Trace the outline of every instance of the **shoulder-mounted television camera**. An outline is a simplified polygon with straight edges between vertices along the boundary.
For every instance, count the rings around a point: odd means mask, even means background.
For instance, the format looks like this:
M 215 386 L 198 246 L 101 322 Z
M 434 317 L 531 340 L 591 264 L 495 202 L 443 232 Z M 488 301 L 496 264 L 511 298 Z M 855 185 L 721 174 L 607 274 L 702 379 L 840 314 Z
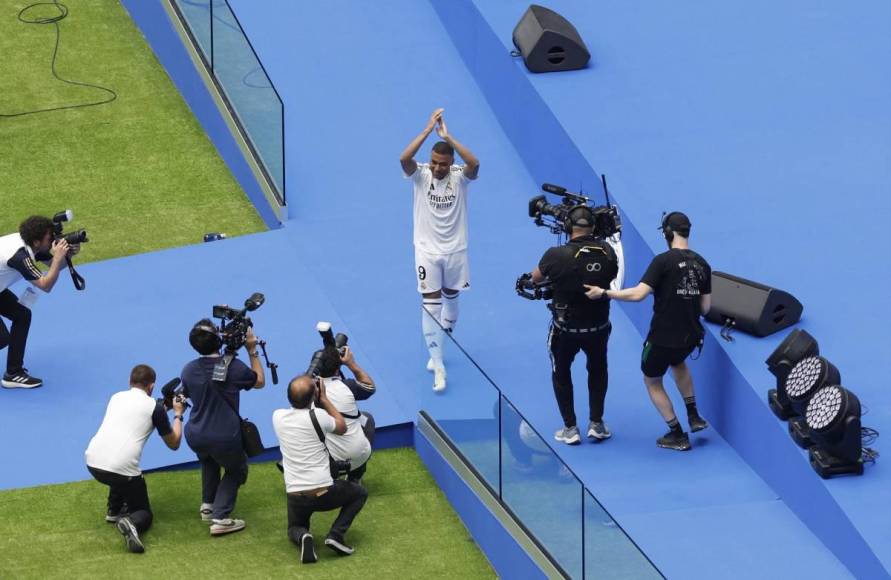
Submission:
M 244 346 L 248 329 L 253 327 L 253 322 L 246 314 L 260 308 L 265 302 L 265 297 L 262 293 L 256 292 L 246 299 L 242 309 L 237 309 L 224 305 L 213 305 L 212 316 L 220 320 L 219 334 L 224 350 L 223 357 L 214 369 L 213 380 L 221 381 L 225 380 L 229 365 L 239 349 Z M 277 364 L 269 361 L 265 341 L 261 339 L 258 343 L 265 361 L 266 367 L 270 369 L 273 384 L 278 384 Z

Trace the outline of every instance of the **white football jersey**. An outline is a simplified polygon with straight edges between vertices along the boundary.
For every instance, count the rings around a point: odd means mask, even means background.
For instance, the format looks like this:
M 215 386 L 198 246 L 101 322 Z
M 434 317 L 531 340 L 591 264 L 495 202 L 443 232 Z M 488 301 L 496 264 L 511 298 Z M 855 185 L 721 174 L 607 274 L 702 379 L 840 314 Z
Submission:
M 470 180 L 464 175 L 463 166 L 453 165 L 447 177 L 441 180 L 434 179 L 429 163 L 419 163 L 415 172 L 409 178 L 413 182 L 414 214 L 414 246 L 427 254 L 442 255 L 455 253 L 466 249 L 468 238 L 467 209 L 467 187 Z

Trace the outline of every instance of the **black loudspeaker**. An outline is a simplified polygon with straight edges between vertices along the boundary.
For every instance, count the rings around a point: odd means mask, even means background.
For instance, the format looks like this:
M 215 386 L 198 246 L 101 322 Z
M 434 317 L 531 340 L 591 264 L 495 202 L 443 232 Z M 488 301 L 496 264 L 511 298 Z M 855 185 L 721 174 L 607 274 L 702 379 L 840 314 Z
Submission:
M 529 70 L 536 73 L 572 70 L 584 68 L 590 59 L 590 53 L 573 25 L 562 16 L 551 10 L 538 5 L 531 5 L 527 10 L 513 31 L 513 41 Z
M 723 325 L 732 324 L 735 328 L 758 337 L 764 337 L 795 324 L 800 319 L 803 309 L 802 304 L 789 293 L 722 272 L 713 272 L 711 280 L 712 284 L 711 307 L 706 317 L 709 321 Z

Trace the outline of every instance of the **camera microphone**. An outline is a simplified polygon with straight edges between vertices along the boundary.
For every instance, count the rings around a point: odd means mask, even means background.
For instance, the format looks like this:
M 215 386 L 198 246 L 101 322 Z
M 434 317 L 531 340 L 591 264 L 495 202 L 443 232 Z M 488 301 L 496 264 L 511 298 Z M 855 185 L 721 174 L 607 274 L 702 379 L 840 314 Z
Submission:
M 544 183 L 541 188 L 543 191 L 557 195 L 563 195 L 567 192 L 566 188 L 548 183 Z
M 245 310 L 250 311 L 254 311 L 261 307 L 265 302 L 265 296 L 261 293 L 255 292 L 244 302 Z
M 171 380 L 164 385 L 161 389 L 162 394 L 166 396 L 173 393 L 177 387 L 181 384 L 181 379 L 178 377 Z

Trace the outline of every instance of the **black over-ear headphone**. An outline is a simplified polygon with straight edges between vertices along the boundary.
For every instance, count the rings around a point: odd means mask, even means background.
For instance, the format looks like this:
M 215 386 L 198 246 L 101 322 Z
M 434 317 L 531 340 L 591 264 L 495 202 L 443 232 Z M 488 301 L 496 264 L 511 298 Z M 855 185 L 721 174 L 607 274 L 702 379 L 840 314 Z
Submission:
M 563 223 L 563 230 L 567 235 L 571 235 L 573 226 L 579 227 L 580 226 L 579 222 L 586 218 L 589 224 L 580 227 L 594 227 L 594 214 L 590 207 L 586 205 L 577 205 L 568 211 Z M 584 218 L 580 217 L 573 219 L 573 215 L 581 212 L 585 213 Z
M 193 327 L 193 331 L 196 330 L 202 331 L 208 333 L 212 335 L 214 339 L 213 347 L 215 351 L 219 351 L 222 346 L 222 339 L 219 333 L 219 330 L 214 326 L 202 325 L 198 325 Z
M 663 212 L 662 220 L 661 225 L 661 229 L 666 240 L 670 245 L 673 240 L 675 234 L 668 223 L 670 218 L 678 212 L 673 212 L 667 213 Z

